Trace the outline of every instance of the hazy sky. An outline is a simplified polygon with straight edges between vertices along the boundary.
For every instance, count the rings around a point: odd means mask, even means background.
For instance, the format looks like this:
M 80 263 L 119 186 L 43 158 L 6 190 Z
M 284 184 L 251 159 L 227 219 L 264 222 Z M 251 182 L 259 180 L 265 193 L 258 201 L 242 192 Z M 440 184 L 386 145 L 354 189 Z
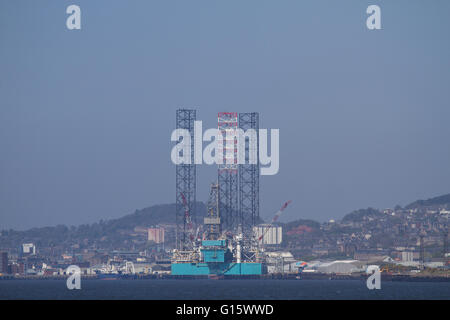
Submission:
M 175 109 L 197 107 L 198 116 L 207 128 L 216 126 L 217 111 L 260 112 L 261 128 L 280 128 L 280 172 L 276 175 L 261 178 L 261 216 L 269 220 L 285 200 L 294 200 L 281 220 L 309 218 L 321 221 L 341 217 L 352 210 L 369 206 L 384 208 L 450 192 L 450 18 L 450 1 L 369 1 L 231 0 L 71 1 L 4 1 L 0 2 L 0 229 L 50 225 L 91 223 L 101 219 L 115 218 L 150 205 L 174 202 L 175 169 L 170 160 L 170 136 L 175 124 Z M 202 166 L 198 168 L 198 200 L 207 200 L 210 182 L 216 179 L 216 167 Z M 370 3 L 381 6 L 382 30 L 369 31 L 366 27 L 366 8 Z M 74 3 L 81 7 L 82 29 L 71 31 L 66 28 L 66 7 Z

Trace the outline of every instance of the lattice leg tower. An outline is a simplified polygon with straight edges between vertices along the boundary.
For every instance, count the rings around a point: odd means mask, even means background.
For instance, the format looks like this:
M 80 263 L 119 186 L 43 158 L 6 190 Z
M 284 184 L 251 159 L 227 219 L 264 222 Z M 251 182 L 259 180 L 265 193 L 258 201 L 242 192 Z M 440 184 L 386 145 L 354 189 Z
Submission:
M 219 210 L 222 221 L 222 228 L 231 232 L 237 225 L 238 219 L 236 216 L 238 215 L 238 176 L 237 153 L 237 138 L 235 138 L 236 131 L 238 127 L 238 114 L 235 112 L 220 112 L 218 115 L 218 128 L 222 134 L 223 141 L 219 143 L 219 152 L 221 155 L 223 160 L 223 164 L 220 164 L 218 169 L 219 203 Z
M 188 234 L 188 229 L 186 211 L 188 211 L 191 221 L 195 226 L 196 218 L 196 210 L 195 206 L 196 200 L 196 167 L 194 163 L 194 122 L 196 119 L 196 110 L 180 109 L 176 111 L 176 129 L 185 129 L 189 131 L 191 138 L 191 163 L 176 165 L 176 225 L 177 223 L 176 236 L 177 248 L 183 250 L 189 250 L 192 244 Z M 186 206 L 184 205 L 183 194 L 186 200 Z
M 239 213 L 244 235 L 248 236 L 252 234 L 253 228 L 259 221 L 259 139 L 258 135 L 259 129 L 259 114 L 255 112 L 251 113 L 239 113 L 239 128 L 246 132 L 250 129 L 254 129 L 254 135 L 251 135 L 254 139 L 251 144 L 250 137 L 245 142 L 245 155 L 244 153 L 245 164 L 239 164 Z M 254 159 L 253 163 L 250 163 L 250 158 Z

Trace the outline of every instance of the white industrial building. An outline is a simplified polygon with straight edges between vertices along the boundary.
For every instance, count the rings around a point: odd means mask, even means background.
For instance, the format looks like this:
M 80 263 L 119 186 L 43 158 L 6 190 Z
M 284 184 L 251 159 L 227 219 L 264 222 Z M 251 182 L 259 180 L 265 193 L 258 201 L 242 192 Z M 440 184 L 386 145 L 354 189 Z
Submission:
M 35 255 L 36 253 L 36 248 L 34 244 L 32 243 L 26 243 L 22 244 L 22 253 L 25 254 L 30 254 Z
M 414 252 L 408 251 L 405 251 L 401 252 L 401 260 L 404 262 L 412 262 L 414 259 Z
M 281 244 L 282 240 L 282 227 L 280 226 L 276 226 L 269 224 L 259 224 L 261 225 L 254 226 L 253 229 L 254 236 L 258 239 L 262 236 L 261 242 L 260 240 L 259 242 L 260 244 L 265 245 L 277 245 Z
M 285 251 L 281 252 L 265 252 L 266 257 L 267 273 L 298 273 L 298 266 L 296 265 L 298 261 L 293 256 L 290 252 Z

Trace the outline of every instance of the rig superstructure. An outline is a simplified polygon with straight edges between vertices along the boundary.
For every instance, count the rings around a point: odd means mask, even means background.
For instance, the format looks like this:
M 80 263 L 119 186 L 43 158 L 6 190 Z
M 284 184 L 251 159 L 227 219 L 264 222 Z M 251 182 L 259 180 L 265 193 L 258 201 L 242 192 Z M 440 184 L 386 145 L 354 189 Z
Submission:
M 207 214 L 201 225 L 197 223 L 195 214 L 196 170 L 193 158 L 190 165 L 182 164 L 176 166 L 177 242 L 177 248 L 173 252 L 171 268 L 172 275 L 185 276 L 207 275 L 212 276 L 242 276 L 260 275 L 266 272 L 262 248 L 253 231 L 253 227 L 259 222 L 259 144 L 258 140 L 259 118 L 258 113 L 219 112 L 218 117 L 218 129 L 224 138 L 218 143 L 219 156 L 223 159 L 223 163 L 218 165 L 218 177 L 217 182 L 212 184 L 207 209 Z M 177 129 L 185 129 L 194 137 L 194 122 L 196 118 L 196 110 L 179 109 L 177 113 Z M 244 143 L 243 153 L 244 163 L 238 163 L 238 151 L 237 132 L 238 128 L 246 131 L 250 129 L 255 135 L 256 143 L 250 143 L 251 136 Z M 256 162 L 248 159 L 256 157 Z

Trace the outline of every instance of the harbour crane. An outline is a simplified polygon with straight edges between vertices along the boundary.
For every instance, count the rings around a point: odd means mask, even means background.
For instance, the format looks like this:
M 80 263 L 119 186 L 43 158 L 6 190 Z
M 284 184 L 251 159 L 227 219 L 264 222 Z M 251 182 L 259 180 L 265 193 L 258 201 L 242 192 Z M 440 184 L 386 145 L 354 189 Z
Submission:
M 290 201 L 285 202 L 282 206 L 279 211 L 277 211 L 270 224 L 271 225 L 273 225 L 278 219 L 281 215 L 282 213 L 286 208 L 292 201 L 293 200 L 288 200 Z M 266 228 L 263 233 L 262 233 L 258 239 L 258 243 L 262 241 L 264 237 L 270 228 Z

